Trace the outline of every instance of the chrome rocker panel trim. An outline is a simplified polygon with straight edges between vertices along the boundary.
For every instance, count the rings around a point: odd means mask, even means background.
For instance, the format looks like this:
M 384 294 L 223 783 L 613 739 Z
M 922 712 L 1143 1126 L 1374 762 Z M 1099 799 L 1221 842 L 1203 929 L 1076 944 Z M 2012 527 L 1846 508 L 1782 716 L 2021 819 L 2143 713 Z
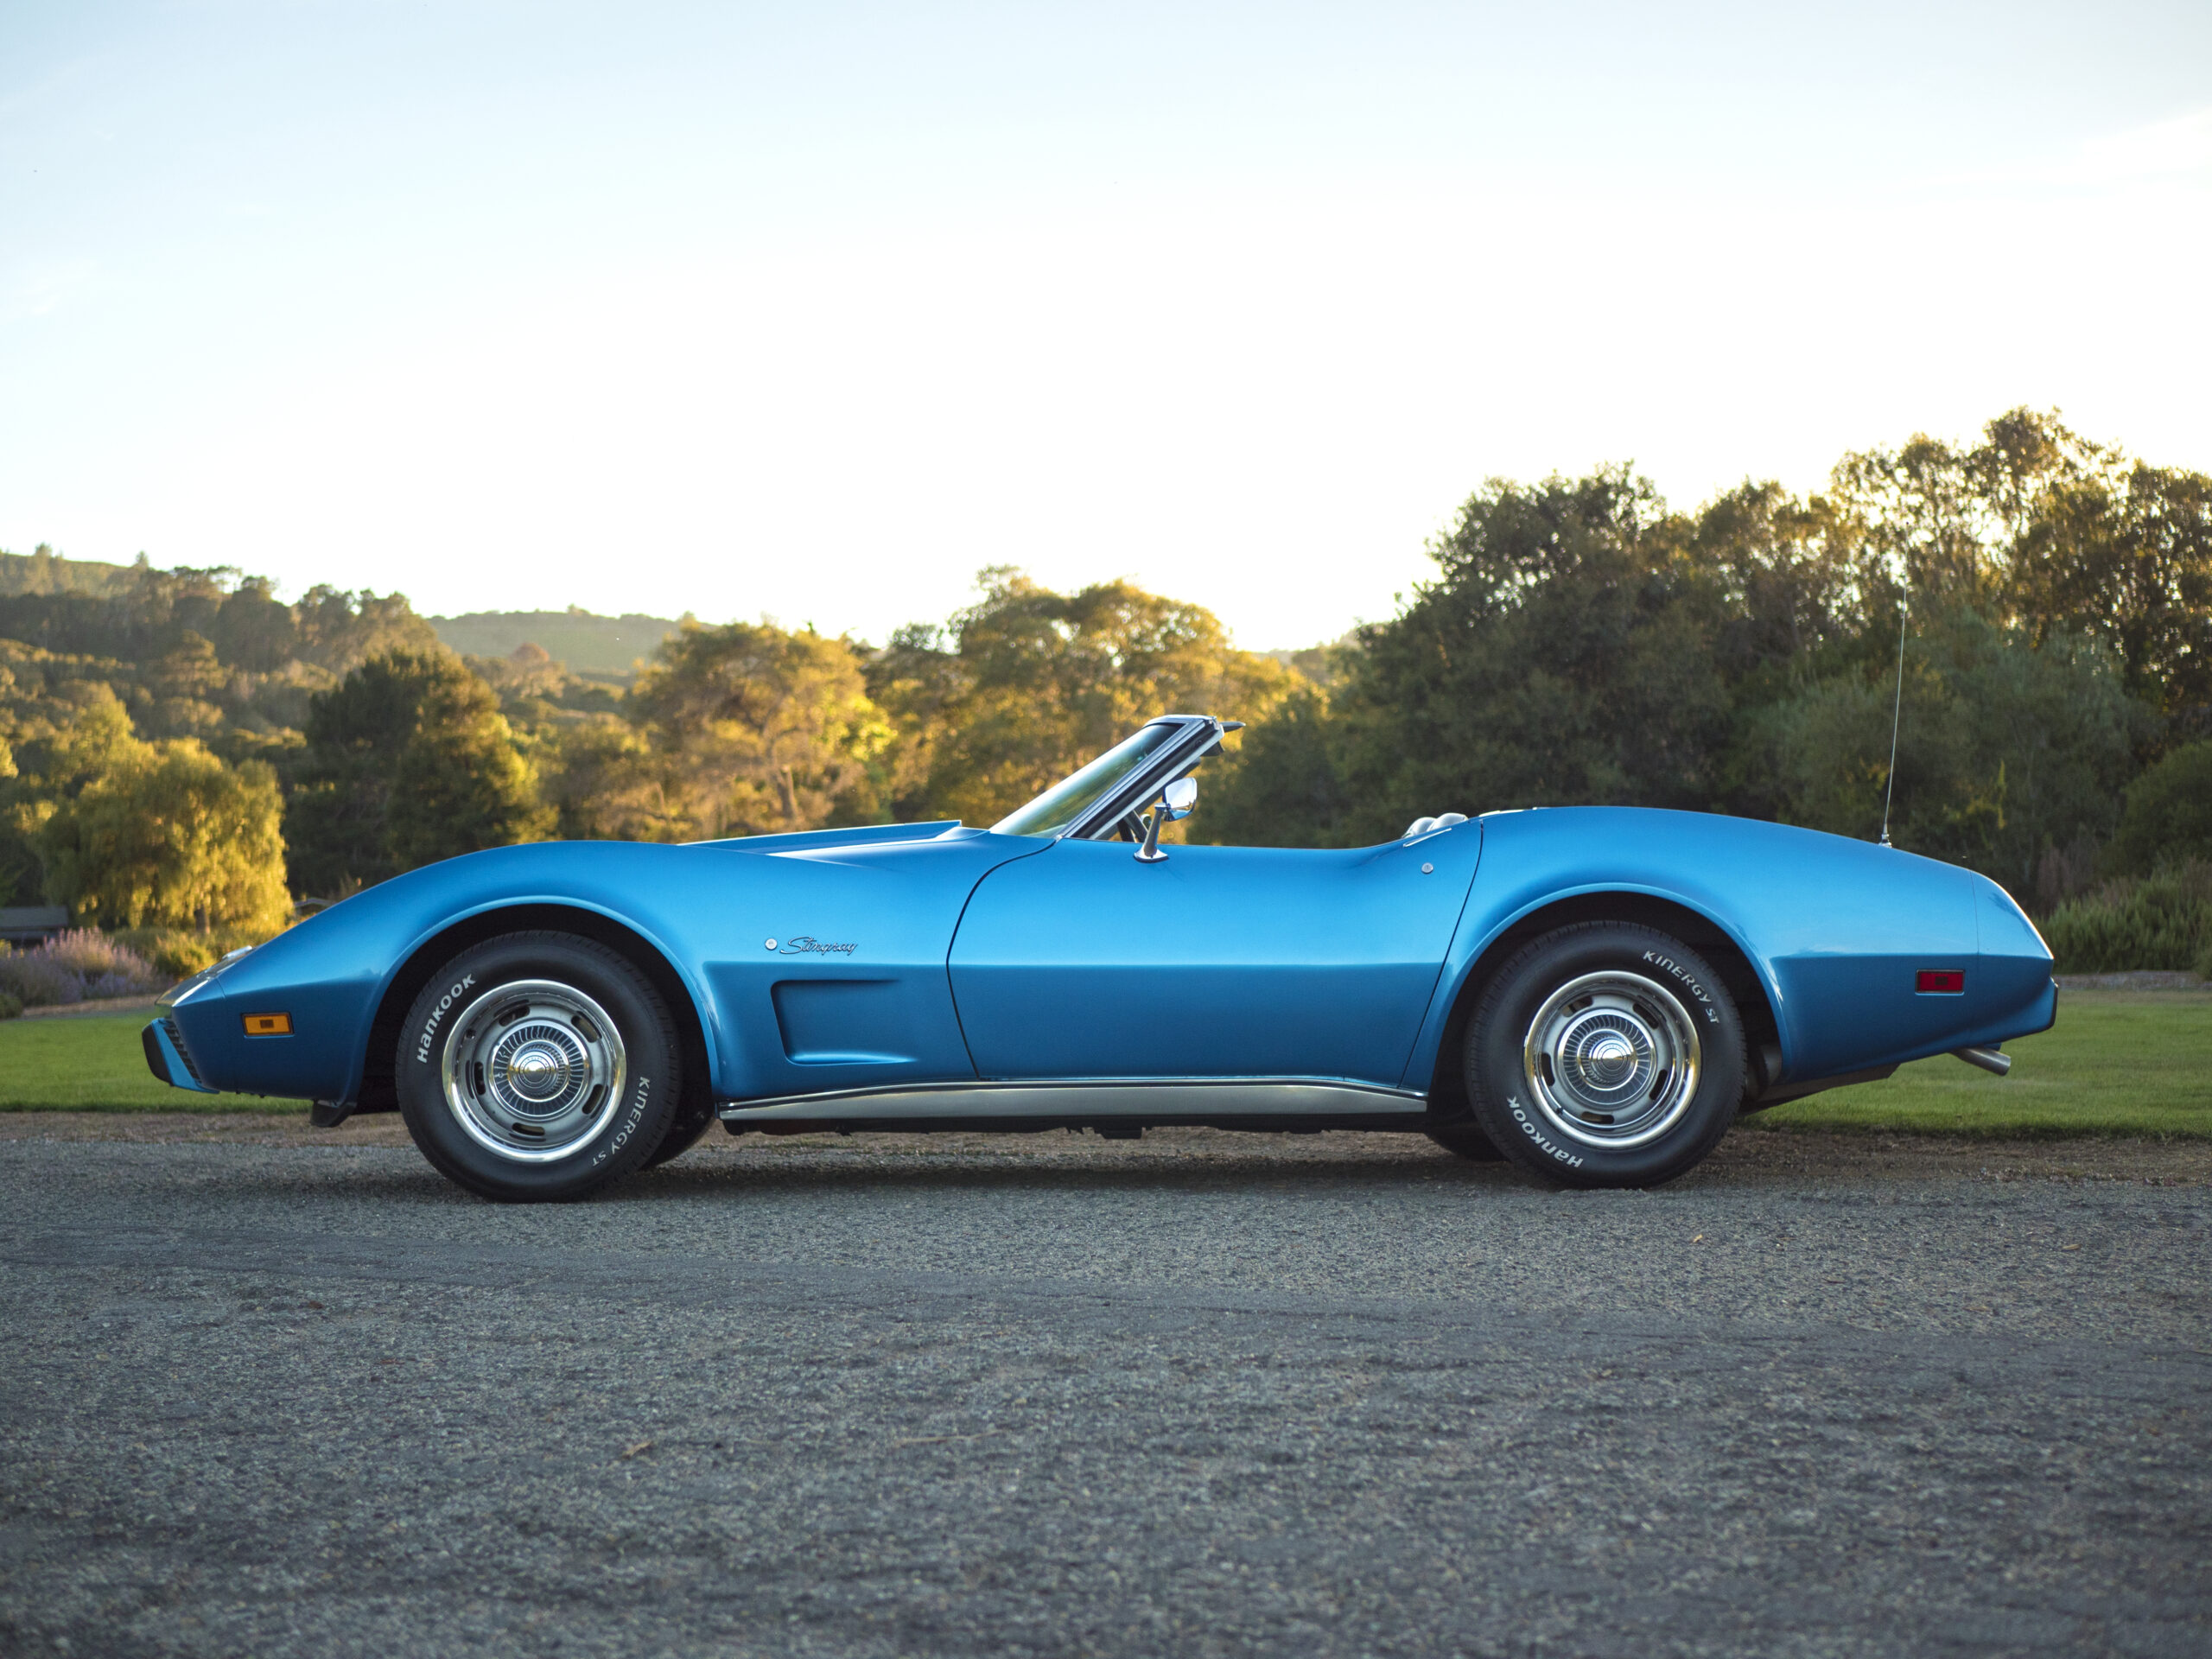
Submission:
M 908 1084 L 724 1103 L 717 1109 L 722 1122 L 734 1129 L 753 1122 L 961 1119 L 1197 1118 L 1249 1116 L 1268 1117 L 1418 1116 L 1428 1109 L 1426 1094 L 1338 1080 L 1305 1078 L 1231 1078 L 1217 1080 L 1120 1079 Z

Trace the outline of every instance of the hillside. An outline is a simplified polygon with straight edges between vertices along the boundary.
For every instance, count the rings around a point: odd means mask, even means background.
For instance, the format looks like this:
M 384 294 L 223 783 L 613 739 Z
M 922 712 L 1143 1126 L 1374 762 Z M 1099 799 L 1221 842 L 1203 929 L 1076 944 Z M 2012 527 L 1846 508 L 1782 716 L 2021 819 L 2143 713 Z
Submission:
M 461 655 L 504 658 L 524 644 L 536 644 L 578 676 L 626 684 L 634 676 L 636 660 L 650 656 L 661 639 L 678 628 L 677 620 L 636 613 L 607 617 L 572 607 L 564 611 L 485 612 L 425 619 L 442 643 Z M 63 557 L 42 544 L 29 555 L 0 551 L 0 599 L 27 597 L 120 598 L 131 592 L 134 579 L 144 567 Z
M 427 619 L 441 640 L 457 653 L 477 658 L 506 658 L 524 643 L 537 645 L 574 673 L 589 678 L 629 683 L 638 659 L 649 657 L 662 639 L 679 627 L 677 620 L 637 613 L 607 617 L 573 607 L 565 611 L 487 612 Z
M 124 592 L 133 567 L 94 561 L 76 561 L 58 556 L 42 543 L 28 556 L 0 551 L 0 597 L 74 593 L 104 597 Z

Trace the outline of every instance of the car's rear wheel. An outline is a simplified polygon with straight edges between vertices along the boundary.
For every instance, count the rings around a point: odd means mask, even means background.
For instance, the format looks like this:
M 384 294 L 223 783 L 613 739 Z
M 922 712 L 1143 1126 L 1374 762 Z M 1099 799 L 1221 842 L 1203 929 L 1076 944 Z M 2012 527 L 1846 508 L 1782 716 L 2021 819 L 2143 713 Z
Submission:
M 534 931 L 500 937 L 460 953 L 435 974 L 406 1016 L 395 1069 L 401 1111 L 413 1140 L 433 1166 L 470 1191 L 500 1200 L 544 1200 L 578 1198 L 637 1169 L 666 1138 L 683 1089 L 677 1036 L 665 1004 L 634 966 L 606 947 L 573 935 Z
M 1516 953 L 1489 984 L 1470 1023 L 1465 1053 L 1467 1089 L 1477 1123 L 1515 1164 L 1560 1184 L 1584 1187 L 1646 1187 L 1675 1178 L 1703 1159 L 1726 1133 L 1740 1104 L 1745 1072 L 1743 1027 L 1736 1006 L 1711 966 L 1681 942 L 1649 926 L 1593 922 L 1543 935 Z

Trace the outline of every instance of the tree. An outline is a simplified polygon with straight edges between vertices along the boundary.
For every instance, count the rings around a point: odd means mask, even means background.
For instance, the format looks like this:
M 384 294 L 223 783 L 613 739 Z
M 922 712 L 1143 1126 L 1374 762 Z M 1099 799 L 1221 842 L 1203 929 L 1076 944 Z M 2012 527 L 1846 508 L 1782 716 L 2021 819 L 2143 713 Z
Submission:
M 1192 839 L 1217 845 L 1323 847 L 1347 844 L 1352 804 L 1341 753 L 1344 728 L 1330 719 L 1327 696 L 1319 687 L 1302 687 L 1292 692 L 1269 717 L 1231 741 L 1237 749 L 1205 790 L 1198 814 L 1188 822 Z
M 2024 626 L 2038 647 L 2046 638 L 2085 634 L 2101 640 L 2116 657 L 2128 693 L 2158 709 L 2177 736 L 2212 729 L 2212 478 L 2183 470 L 2153 467 L 2069 430 L 2055 415 L 2020 408 L 1987 423 L 1980 444 L 1961 448 L 1921 435 L 1899 448 L 1847 455 L 1836 467 L 1827 503 L 1853 547 L 1866 611 L 1882 586 L 1904 584 L 1915 608 L 1944 611 L 1966 604 L 2001 626 Z
M 649 730 L 651 767 L 658 773 L 662 822 L 707 837 L 799 830 L 827 823 L 844 798 L 868 784 L 866 762 L 892 741 L 892 728 L 868 696 L 860 655 L 850 641 L 804 630 L 788 632 L 769 622 L 708 626 L 690 621 L 664 641 L 629 699 L 633 715 Z
M 2143 467 L 2068 430 L 2055 415 L 2019 409 L 1996 417 L 1967 446 L 1926 437 L 1842 458 L 1825 493 L 1802 499 L 1770 483 L 1745 483 L 1685 518 L 1623 467 L 1529 486 L 1492 480 L 1431 549 L 1439 572 L 1393 620 L 1363 630 L 1324 710 L 1303 705 L 1283 733 L 1257 728 L 1243 744 L 1254 794 L 1244 827 L 1291 844 L 1382 838 L 1423 812 L 1584 801 L 1672 806 L 1785 818 L 1871 836 L 1888 777 L 1888 716 L 1902 602 L 1911 645 L 1897 783 L 1899 842 L 1974 865 L 2014 885 L 2056 851 L 2071 869 L 2113 828 L 2119 790 L 2140 758 L 2212 719 L 2212 480 Z
M 548 747 L 552 762 L 542 776 L 547 798 L 556 811 L 556 835 L 568 839 L 611 839 L 668 842 L 685 840 L 693 831 L 687 808 L 645 734 L 616 714 L 592 715 L 561 730 Z
M 429 622 L 414 613 L 404 596 L 396 593 L 380 596 L 365 588 L 356 594 L 324 584 L 309 588 L 293 609 L 302 659 L 337 674 L 346 674 L 377 657 L 398 655 L 435 656 L 443 650 Z
M 1719 584 L 1722 611 L 1715 643 L 1718 666 L 1738 702 L 1759 701 L 1802 683 L 1823 659 L 1850 648 L 1866 615 L 1861 584 L 1839 517 L 1825 498 L 1801 500 L 1773 482 L 1747 482 L 1720 495 L 1700 511 L 1689 529 L 1685 550 L 1689 564 Z
M 254 673 L 275 672 L 296 654 L 300 633 L 291 607 L 275 599 L 272 582 L 264 576 L 244 577 L 222 602 L 208 636 L 223 663 Z
M 1649 481 L 1612 467 L 1573 481 L 1557 476 L 1529 487 L 1496 479 L 1467 501 L 1453 529 L 1430 549 L 1440 572 L 1395 620 L 1363 631 L 1363 652 L 1348 694 L 1334 704 L 1357 728 L 1346 760 L 1355 805 L 1344 825 L 1354 838 L 1383 839 L 1422 813 L 1590 801 L 1705 808 L 1719 794 L 1732 707 L 1717 645 L 1731 613 L 1727 584 L 1688 553 L 1688 525 L 1668 512 Z
M 152 698 L 152 730 L 164 735 L 195 735 L 218 731 L 224 721 L 221 709 L 212 702 L 229 677 L 210 641 L 194 631 L 185 630 L 176 645 L 146 669 L 145 685 Z
M 310 699 L 306 753 L 287 813 L 296 880 L 303 892 L 332 894 L 353 884 L 371 883 L 442 857 L 542 838 L 551 830 L 553 814 L 539 800 L 535 774 L 519 753 L 491 690 L 448 652 L 392 652 L 362 663 L 340 686 Z
M 1967 606 L 2004 625 L 2018 620 L 2008 607 L 2014 550 L 2033 525 L 2049 493 L 2101 465 L 2106 452 L 2066 429 L 2055 415 L 2018 407 L 1986 423 L 1980 444 L 1963 448 L 1922 434 L 1894 450 L 1879 448 L 1847 454 L 1835 466 L 1826 502 L 1856 561 L 1863 598 L 1871 608 L 1879 588 L 1903 583 L 1918 606 L 1948 610 Z
M 1891 835 L 1897 846 L 1981 870 L 2017 893 L 2028 892 L 2045 849 L 2110 835 L 2137 740 L 2156 718 L 2126 694 L 2107 656 L 2093 641 L 2054 639 L 2034 650 L 2021 630 L 2002 628 L 1969 610 L 1923 618 L 1909 639 Z M 1778 818 L 1867 840 L 1881 827 L 1891 725 L 1893 663 L 1830 677 L 1755 715 L 1745 741 L 1775 780 Z
M 957 650 L 946 648 L 944 631 L 937 624 L 916 623 L 895 629 L 887 645 L 866 662 L 863 672 L 871 697 L 893 727 L 893 741 L 870 763 L 870 785 L 891 821 L 925 821 L 941 815 L 930 787 L 939 740 L 950 732 L 969 686 L 969 677 Z
M 393 862 L 403 870 L 472 851 L 544 839 L 553 830 L 554 813 L 538 799 L 537 779 L 518 748 L 490 687 L 464 670 L 435 677 L 424 688 L 412 737 L 397 755 L 385 823 L 385 845 Z
M 46 696 L 9 699 L 10 741 L 3 768 L 8 810 L 0 834 L 0 895 L 13 904 L 36 904 L 47 900 L 48 883 L 42 828 L 58 802 L 73 799 L 92 781 L 141 756 L 143 747 L 133 731 L 129 715 L 110 686 L 101 682 L 67 681 L 39 688 Z M 0 683 L 19 696 L 27 689 L 10 668 L 0 668 Z M 22 663 L 26 679 L 35 684 L 41 663 Z M 17 645 L 35 659 L 48 654 Z
M 2038 642 L 2051 635 L 2082 632 L 2101 639 L 2117 658 L 2126 690 L 2164 714 L 2174 734 L 2183 737 L 2212 732 L 2212 476 L 2128 462 L 2113 451 L 2099 468 L 2065 480 L 2048 493 L 2020 539 L 2012 582 L 2014 601 Z
M 52 712 L 37 707 L 67 680 L 103 681 L 114 691 L 144 737 L 198 736 L 232 763 L 248 756 L 275 760 L 282 772 L 307 716 L 308 700 L 368 657 L 398 647 L 435 652 L 441 649 L 429 626 L 399 595 L 353 594 L 318 587 L 294 607 L 277 601 L 268 581 L 226 568 L 156 569 L 144 558 L 126 568 L 0 554 L 0 729 L 35 727 Z
M 54 804 L 38 832 L 51 893 L 85 922 L 103 926 L 226 926 L 274 932 L 283 925 L 288 908 L 280 794 L 271 769 L 253 761 L 234 769 L 188 738 L 115 750 L 105 768 L 69 800 Z
M 134 732 L 127 712 L 109 685 L 93 681 L 64 688 L 74 693 L 73 706 L 45 741 L 43 762 L 39 767 L 41 793 L 73 798 L 95 779 L 142 759 L 143 747 Z
M 2120 824 L 2107 853 L 2106 866 L 2115 875 L 2145 875 L 2164 864 L 2212 860 L 2212 741 L 2201 741 L 2177 748 L 2138 776 L 2128 788 Z
M 981 572 L 982 601 L 954 617 L 946 630 L 905 629 L 870 669 L 871 682 L 909 742 L 927 746 L 918 803 L 928 812 L 988 824 L 1163 712 L 1198 712 L 1249 721 L 1263 718 L 1300 683 L 1294 672 L 1267 658 L 1236 650 L 1212 613 L 1116 581 L 1064 595 L 1039 587 L 1018 570 L 1002 566 Z

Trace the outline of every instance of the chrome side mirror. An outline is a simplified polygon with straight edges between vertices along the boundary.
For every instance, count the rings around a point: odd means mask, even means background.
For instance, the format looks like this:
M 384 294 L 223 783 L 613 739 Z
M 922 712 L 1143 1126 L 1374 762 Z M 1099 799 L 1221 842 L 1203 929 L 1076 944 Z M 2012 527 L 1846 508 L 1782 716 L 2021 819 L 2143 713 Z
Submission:
M 1196 805 L 1198 792 L 1196 778 L 1186 775 L 1170 782 L 1162 791 L 1157 804 L 1145 821 L 1145 838 L 1134 856 L 1140 861 L 1149 862 L 1163 861 L 1168 855 L 1159 849 L 1158 836 L 1164 823 L 1187 818 Z

